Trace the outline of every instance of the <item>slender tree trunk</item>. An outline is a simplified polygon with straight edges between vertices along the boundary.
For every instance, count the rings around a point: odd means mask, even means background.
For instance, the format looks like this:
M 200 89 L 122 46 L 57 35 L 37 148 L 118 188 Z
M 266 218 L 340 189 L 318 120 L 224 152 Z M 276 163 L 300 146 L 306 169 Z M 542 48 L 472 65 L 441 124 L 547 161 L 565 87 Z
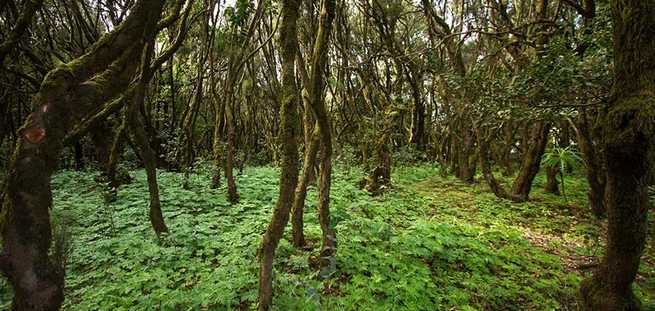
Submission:
M 301 176 L 295 191 L 294 201 L 292 211 L 292 225 L 293 243 L 296 248 L 302 248 L 305 246 L 304 233 L 304 222 L 303 218 L 304 214 L 305 201 L 308 187 L 312 175 L 314 175 L 314 167 L 316 164 L 317 156 L 320 144 L 320 138 L 319 133 L 315 131 L 305 151 L 303 170 L 303 175 Z
M 533 127 L 530 135 L 526 135 L 524 142 L 530 142 L 523 155 L 520 171 L 518 176 L 514 181 L 511 193 L 513 200 L 520 202 L 527 201 L 532 185 L 533 181 L 539 170 L 542 156 L 544 154 L 550 130 L 550 125 L 543 121 L 537 121 Z
M 280 27 L 280 40 L 282 67 L 282 89 L 280 111 L 280 141 L 282 145 L 282 159 L 279 196 L 271 221 L 263 238 L 259 252 L 260 264 L 259 291 L 259 309 L 263 311 L 270 308 L 272 301 L 273 260 L 276 248 L 287 224 L 294 197 L 294 191 L 297 185 L 298 177 L 298 137 L 302 135 L 298 122 L 298 90 L 294 66 L 297 49 L 297 22 L 300 4 L 300 0 L 282 0 L 282 15 Z
M 213 162 L 212 188 L 215 189 L 220 187 L 222 159 L 221 158 L 221 121 L 224 117 L 223 110 L 224 105 L 216 103 L 214 105 L 215 110 L 215 114 L 213 134 L 212 152 L 213 156 Z
M 111 188 L 115 189 L 119 186 L 124 183 L 129 182 L 129 180 L 125 180 L 117 178 L 117 169 L 120 156 L 123 150 L 124 145 L 122 141 L 126 138 L 127 121 L 128 119 L 126 115 L 121 118 L 121 123 L 117 129 L 111 146 L 107 165 L 106 166 L 106 175 L 108 184 Z
M 150 61 L 154 52 L 154 41 L 147 44 L 142 57 L 142 63 L 141 78 L 135 92 L 133 100 L 128 110 L 128 122 L 133 133 L 146 169 L 149 194 L 149 218 L 155 232 L 158 236 L 163 233 L 168 232 L 162 213 L 157 178 L 156 156 L 151 147 L 141 118 L 143 117 L 140 112 L 141 108 L 144 104 L 145 94 L 150 81 L 150 72 L 149 72 Z
M 324 89 L 326 83 L 324 75 L 328 65 L 328 52 L 333 20 L 334 20 L 336 8 L 335 0 L 323 0 L 317 37 L 314 48 L 312 70 L 312 84 L 310 88 L 311 103 L 317 120 L 317 128 L 320 135 L 321 146 L 320 161 L 320 176 L 318 194 L 319 200 L 318 204 L 319 216 L 319 221 L 322 231 L 322 235 L 321 262 L 323 266 L 329 265 L 336 252 L 336 235 L 330 223 L 330 210 L 329 206 L 330 200 L 332 166 L 332 124 L 325 104 Z
M 112 144 L 111 137 L 107 133 L 112 131 L 112 127 L 110 123 L 106 121 L 104 121 L 90 128 L 90 137 L 93 143 L 94 147 L 95 159 L 98 164 L 106 171 L 107 165 L 109 161 L 110 152 Z
M 239 196 L 234 175 L 234 160 L 236 137 L 236 132 L 234 123 L 233 108 L 234 94 L 230 92 L 228 96 L 229 101 L 225 103 L 226 120 L 227 130 L 228 131 L 227 135 L 225 172 L 225 176 L 228 187 L 228 200 L 235 205 L 239 200 Z
M 640 310 L 640 303 L 631 290 L 631 286 L 636 276 L 645 245 L 647 228 L 647 215 L 650 205 L 647 189 L 649 171 L 653 163 L 648 154 L 652 150 L 655 124 L 655 96 L 652 89 L 655 84 L 655 13 L 655 1 L 627 0 L 612 0 L 612 7 L 614 26 L 614 55 L 615 81 L 602 125 L 604 153 L 607 181 L 605 192 L 605 205 L 607 209 L 608 225 L 606 250 L 602 263 L 591 278 L 583 281 L 581 290 L 585 309 L 590 310 Z
M 586 173 L 589 186 L 588 195 L 590 207 L 593 214 L 598 217 L 602 217 L 605 213 L 605 208 L 603 200 L 605 189 L 605 174 L 603 166 L 601 162 L 601 157 L 593 141 L 589 124 L 588 116 L 586 110 L 582 109 L 580 112 L 580 118 L 575 128 L 578 141 L 578 145 L 584 161 L 586 165 Z
M 488 185 L 492 191 L 497 197 L 507 199 L 511 199 L 508 193 L 502 185 L 498 182 L 494 176 L 489 157 L 489 139 L 483 135 L 482 129 L 476 126 L 476 134 L 478 141 L 479 155 L 480 167 L 484 178 Z
M 75 143 L 74 144 L 73 148 L 74 150 L 75 170 L 79 171 L 83 170 L 85 166 L 84 157 L 83 147 L 81 143 L 79 141 Z

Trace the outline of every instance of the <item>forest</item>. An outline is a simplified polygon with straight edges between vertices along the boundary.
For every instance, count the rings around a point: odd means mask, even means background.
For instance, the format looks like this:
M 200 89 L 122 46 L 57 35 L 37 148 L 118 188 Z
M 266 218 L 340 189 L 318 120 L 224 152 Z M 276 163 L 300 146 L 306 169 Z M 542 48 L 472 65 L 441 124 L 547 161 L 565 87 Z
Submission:
M 0 9 L 0 310 L 578 310 L 601 311 L 655 310 L 655 0 L 1 0 Z

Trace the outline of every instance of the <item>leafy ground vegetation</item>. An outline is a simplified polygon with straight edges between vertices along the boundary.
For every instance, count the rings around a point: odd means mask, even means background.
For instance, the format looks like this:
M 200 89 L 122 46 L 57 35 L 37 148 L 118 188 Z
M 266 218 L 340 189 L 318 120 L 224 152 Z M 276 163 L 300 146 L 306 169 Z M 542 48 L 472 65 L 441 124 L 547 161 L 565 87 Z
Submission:
M 316 214 L 315 190 L 311 188 L 306 207 L 306 233 L 309 244 L 308 251 L 296 250 L 286 238 L 282 240 L 276 256 L 274 310 L 577 310 L 579 283 L 603 254 L 604 225 L 588 213 L 586 194 L 587 185 L 583 178 L 574 176 L 566 179 L 567 198 L 541 192 L 544 177 L 538 175 L 530 202 L 516 203 L 494 197 L 483 184 L 467 185 L 452 177 L 442 177 L 434 166 L 398 167 L 392 176 L 394 190 L 374 198 L 356 186 L 365 173 L 360 169 L 341 166 L 336 169 L 332 194 L 333 221 L 339 241 L 336 263 L 320 270 L 316 257 L 321 234 Z M 171 233 L 158 240 L 150 228 L 147 212 L 147 185 L 144 171 L 134 171 L 135 182 L 120 188 L 115 203 L 105 203 L 106 192 L 94 180 L 96 172 L 62 171 L 53 178 L 55 221 L 69 228 L 71 240 L 67 269 L 65 310 L 248 310 L 256 308 L 258 263 L 257 250 L 276 200 L 279 170 L 271 167 L 246 168 L 237 179 L 241 192 L 241 202 L 231 206 L 226 200 L 223 189 L 209 190 L 211 169 L 203 165 L 191 177 L 189 190 L 182 189 L 183 174 L 166 172 L 160 173 L 162 207 Z M 634 288 L 646 311 L 655 309 L 655 248 L 649 243 Z M 8 309 L 11 295 L 9 286 L 3 282 L 0 287 L 0 309 Z

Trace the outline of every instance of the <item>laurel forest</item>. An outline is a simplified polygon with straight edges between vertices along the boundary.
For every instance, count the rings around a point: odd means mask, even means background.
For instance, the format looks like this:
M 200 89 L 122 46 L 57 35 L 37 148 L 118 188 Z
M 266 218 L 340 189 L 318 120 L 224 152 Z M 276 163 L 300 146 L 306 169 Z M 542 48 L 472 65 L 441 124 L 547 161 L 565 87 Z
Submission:
M 1 0 L 0 6 L 0 310 L 585 310 L 602 311 L 655 310 L 655 19 L 655 0 Z

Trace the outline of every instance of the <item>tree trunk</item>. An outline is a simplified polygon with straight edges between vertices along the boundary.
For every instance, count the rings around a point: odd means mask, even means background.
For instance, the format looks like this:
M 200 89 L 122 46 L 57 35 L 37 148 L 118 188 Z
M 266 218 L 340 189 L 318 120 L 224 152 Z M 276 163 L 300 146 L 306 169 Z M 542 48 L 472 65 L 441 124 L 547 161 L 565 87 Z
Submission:
M 555 166 L 553 167 L 546 167 L 546 177 L 547 177 L 544 189 L 547 193 L 558 195 L 560 194 L 559 186 L 558 182 L 557 175 L 559 175 L 560 171 L 559 167 Z
M 297 138 L 302 134 L 298 122 L 298 90 L 294 67 L 296 53 L 298 45 L 297 40 L 297 22 L 300 4 L 300 0 L 282 0 L 282 15 L 280 27 L 280 36 L 282 79 L 282 89 L 280 111 L 280 132 L 279 137 L 282 149 L 282 159 L 279 196 L 273 213 L 271 221 L 263 238 L 259 252 L 260 264 L 259 287 L 259 310 L 265 311 L 270 308 L 272 301 L 273 260 L 276 248 L 287 224 L 294 197 L 294 191 L 297 185 L 298 177 L 298 148 Z
M 150 42 L 144 50 L 142 58 L 142 63 L 141 78 L 135 92 L 133 100 L 128 110 L 128 122 L 134 135 L 136 144 L 140 152 L 146 169 L 149 194 L 149 217 L 152 226 L 155 232 L 158 236 L 168 231 L 162 214 L 157 177 L 156 155 L 154 153 L 148 140 L 147 134 L 142 119 L 143 115 L 139 112 L 144 103 L 145 94 L 150 81 L 151 74 L 149 72 L 150 61 L 154 52 L 154 42 Z
M 99 122 L 100 123 L 96 125 L 90 127 L 90 137 L 93 143 L 95 152 L 95 159 L 98 164 L 106 171 L 111 151 L 112 143 L 111 135 L 107 135 L 107 133 L 111 133 L 112 127 L 110 123 L 107 120 Z
M 589 186 L 588 195 L 590 207 L 593 214 L 598 217 L 605 215 L 605 208 L 603 200 L 605 189 L 605 174 L 601 159 L 600 152 L 594 144 L 592 137 L 587 113 L 585 109 L 580 110 L 580 117 L 576 127 L 575 127 L 578 140 L 578 145 L 584 161 L 586 165 L 586 173 Z
M 480 166 L 483 176 L 492 191 L 497 197 L 506 199 L 510 199 L 508 193 L 500 183 L 494 177 L 489 158 L 489 143 L 487 138 L 483 136 L 482 130 L 478 127 L 476 127 L 476 135 L 478 139 L 479 156 Z
M 222 161 L 221 158 L 221 121 L 224 117 L 223 109 L 223 105 L 216 103 L 214 104 L 215 112 L 212 148 L 213 161 L 212 163 L 213 168 L 212 183 L 211 187 L 214 189 L 220 188 L 221 172 Z
M 303 170 L 303 175 L 301 176 L 296 189 L 292 211 L 292 225 L 293 243 L 296 248 L 302 248 L 305 246 L 304 233 L 304 218 L 303 220 L 306 195 L 309 182 L 314 174 L 314 167 L 316 163 L 318 151 L 320 144 L 320 138 L 319 133 L 315 131 L 305 151 Z
M 124 145 L 122 141 L 126 138 L 127 121 L 127 117 L 126 115 L 121 118 L 121 123 L 117 129 L 111 146 L 108 160 L 105 171 L 108 184 L 112 189 L 118 188 L 121 184 L 128 183 L 130 179 L 128 174 L 127 178 L 118 178 L 117 173 L 118 164 Z
M 138 65 L 138 56 L 146 40 L 154 38 L 157 23 L 165 1 L 139 1 L 134 4 L 128 17 L 119 27 L 104 36 L 83 56 L 50 72 L 43 81 L 40 91 L 33 99 L 34 110 L 21 130 L 8 173 L 7 191 L 2 199 L 2 217 L 0 221 L 3 243 L 3 251 L 0 255 L 0 269 L 7 277 L 14 290 L 13 310 L 58 310 L 63 300 L 64 276 L 63 264 L 48 256 L 52 240 L 52 231 L 49 212 L 52 206 L 51 175 L 56 167 L 66 133 L 93 108 L 95 103 L 105 102 L 126 89 Z
M 632 292 L 631 285 L 636 276 L 645 245 L 647 226 L 647 214 L 650 204 L 647 191 L 648 181 L 648 173 L 652 164 L 648 156 L 653 147 L 653 142 L 655 123 L 655 96 L 652 89 L 655 84 L 655 13 L 655 1 L 625 0 L 612 0 L 614 28 L 614 55 L 615 81 L 602 125 L 603 141 L 607 180 L 604 203 L 607 209 L 608 221 L 607 242 L 605 255 L 601 264 L 592 277 L 583 281 L 581 291 L 585 307 L 589 310 L 640 310 L 640 303 Z
M 336 8 L 335 0 L 323 0 L 317 37 L 314 48 L 312 67 L 312 84 L 310 88 L 311 104 L 317 120 L 317 129 L 320 136 L 321 145 L 320 162 L 320 171 L 318 195 L 318 199 L 319 221 L 322 231 L 321 265 L 326 266 L 330 264 L 336 252 L 336 235 L 330 223 L 330 211 L 329 207 L 330 199 L 332 164 L 332 124 L 325 105 L 324 90 L 326 77 L 322 74 L 326 71 L 328 64 L 328 54 L 332 25 L 335 15 Z
M 233 105 L 234 94 L 229 92 L 229 101 L 225 105 L 226 118 L 227 132 L 228 130 L 226 149 L 225 177 L 228 185 L 228 199 L 233 205 L 239 202 L 239 196 L 234 175 L 234 158 L 236 137 L 232 105 Z
M 458 169 L 456 175 L 460 180 L 471 185 L 474 181 L 475 169 L 475 162 L 471 162 L 474 144 L 473 140 L 472 135 L 469 129 L 463 129 L 463 137 L 461 142 L 460 140 L 459 152 L 457 160 L 458 162 Z
M 84 158 L 83 146 L 82 145 L 78 140 L 77 142 L 75 142 L 73 147 L 74 151 L 75 169 L 76 171 L 80 171 L 84 169 L 85 165 Z
M 522 161 L 519 174 L 514 181 L 511 193 L 513 200 L 519 202 L 527 201 L 532 185 L 534 179 L 539 171 L 541 159 L 545 151 L 546 146 L 550 129 L 550 125 L 543 121 L 537 121 L 532 129 L 532 133 L 524 139 L 524 142 L 531 142 L 527 147 L 523 155 Z

